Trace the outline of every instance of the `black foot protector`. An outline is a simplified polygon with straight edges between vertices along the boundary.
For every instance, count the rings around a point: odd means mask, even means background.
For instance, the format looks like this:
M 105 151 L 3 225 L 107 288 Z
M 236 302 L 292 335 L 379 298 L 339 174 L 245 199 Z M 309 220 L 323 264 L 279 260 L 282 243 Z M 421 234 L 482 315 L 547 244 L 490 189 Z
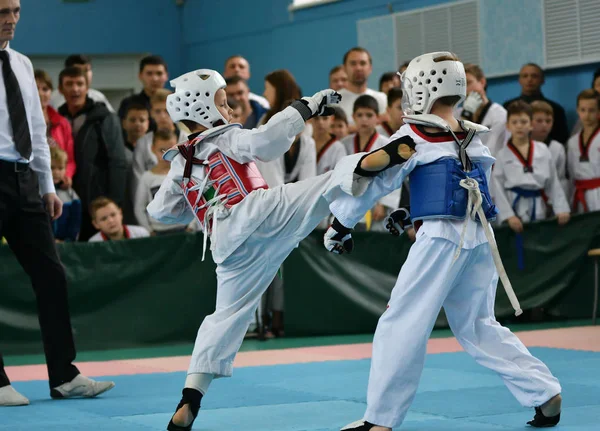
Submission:
M 527 422 L 528 425 L 539 428 L 552 427 L 558 424 L 560 420 L 560 413 L 557 415 L 551 417 L 547 417 L 542 413 L 541 408 L 537 407 L 535 409 L 535 415 L 533 420 Z
M 202 398 L 202 393 L 194 389 L 188 388 L 184 388 L 182 392 L 182 398 L 177 407 L 176 412 L 180 410 L 184 405 L 188 404 L 190 408 L 191 412 L 193 416 L 191 423 L 186 426 L 180 426 L 173 423 L 173 418 L 169 423 L 167 429 L 169 431 L 191 431 L 193 423 L 197 416 L 200 408 L 200 402 Z

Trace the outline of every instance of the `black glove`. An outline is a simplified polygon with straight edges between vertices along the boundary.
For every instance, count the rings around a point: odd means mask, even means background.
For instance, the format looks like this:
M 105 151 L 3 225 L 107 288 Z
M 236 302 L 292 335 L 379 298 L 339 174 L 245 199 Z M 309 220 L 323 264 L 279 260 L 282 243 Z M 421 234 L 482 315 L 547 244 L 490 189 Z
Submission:
M 354 245 L 351 235 L 351 229 L 345 227 L 335 218 L 332 225 L 329 227 L 324 236 L 324 246 L 329 251 L 338 254 L 343 254 L 344 252 L 351 253 L 353 249 Z
M 410 217 L 410 213 L 408 208 L 399 208 L 391 213 L 388 217 L 386 223 L 386 227 L 390 233 L 396 236 L 400 236 L 406 229 L 412 226 L 412 221 Z

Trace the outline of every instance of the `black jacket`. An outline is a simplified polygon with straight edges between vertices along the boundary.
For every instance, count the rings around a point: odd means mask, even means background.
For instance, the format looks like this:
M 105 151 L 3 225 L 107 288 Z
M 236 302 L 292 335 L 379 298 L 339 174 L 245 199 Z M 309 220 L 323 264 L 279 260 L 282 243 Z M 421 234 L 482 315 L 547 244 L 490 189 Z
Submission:
M 92 200 L 100 196 L 107 196 L 122 206 L 125 195 L 126 165 L 124 146 L 119 118 L 114 114 L 110 113 L 104 104 L 96 102 L 88 98 L 84 107 L 76 116 L 86 114 L 86 120 L 74 138 L 74 144 L 76 167 L 76 172 L 73 181 L 73 187 L 80 197 L 86 210 Z M 59 108 L 59 113 L 64 116 L 72 122 L 74 117 L 69 114 L 66 103 Z
M 510 100 L 504 103 L 504 107 L 506 110 L 509 104 L 518 100 L 522 100 L 528 103 L 539 100 L 547 102 L 552 106 L 554 114 L 553 122 L 553 126 L 549 134 L 550 138 L 566 145 L 570 135 L 568 128 L 566 114 L 564 108 L 556 102 L 546 99 L 542 93 L 538 93 L 537 95 L 530 96 L 522 95 L 516 98 Z

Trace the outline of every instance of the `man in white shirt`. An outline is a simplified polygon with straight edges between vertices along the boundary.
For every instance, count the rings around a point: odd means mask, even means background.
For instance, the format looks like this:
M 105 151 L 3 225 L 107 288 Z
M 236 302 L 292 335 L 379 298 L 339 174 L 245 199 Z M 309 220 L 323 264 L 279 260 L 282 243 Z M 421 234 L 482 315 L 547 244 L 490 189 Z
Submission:
M 67 57 L 64 64 L 65 68 L 74 66 L 82 69 L 86 72 L 88 84 L 90 87 L 92 84 L 93 72 L 90 58 L 84 55 L 78 54 L 74 54 Z M 88 88 L 88 97 L 97 102 L 104 103 L 110 112 L 115 113 L 114 109 L 104 94 L 98 90 L 92 88 Z M 65 103 L 65 99 L 58 89 L 56 89 L 51 96 L 50 104 L 56 109 L 60 107 Z
M 387 97 L 384 93 L 367 88 L 368 79 L 372 72 L 372 59 L 369 53 L 366 49 L 359 47 L 354 47 L 344 54 L 343 64 L 348 77 L 346 88 L 339 90 L 339 93 L 343 96 L 339 106 L 344 110 L 348 119 L 348 124 L 352 129 L 354 126 L 354 120 L 352 119 L 354 103 L 359 96 L 366 94 L 373 97 L 378 101 L 379 115 L 386 113 L 387 103 Z
M 248 61 L 240 55 L 235 55 L 228 58 L 225 63 L 223 77 L 226 79 L 236 76 L 238 76 L 247 82 L 250 78 L 250 67 Z M 251 92 L 249 94 L 249 100 L 259 103 L 263 108 L 268 109 L 270 108 L 268 101 L 263 97 Z
M 51 398 L 93 397 L 114 387 L 114 382 L 97 382 L 81 375 L 78 369 L 72 364 L 76 355 L 68 306 L 66 274 L 56 251 L 50 220 L 58 220 L 62 211 L 62 203 L 56 195 L 51 172 L 49 150 L 46 138 L 46 125 L 37 90 L 31 60 L 10 48 L 9 43 L 14 37 L 15 29 L 21 13 L 20 0 L 0 0 L 0 61 L 2 68 L 0 83 L 4 90 L 0 91 L 0 238 L 4 235 L 19 262 L 30 278 L 36 296 L 40 326 L 48 368 Z M 0 353 L 0 406 L 28 405 L 30 401 L 12 387 L 4 369 L 3 359 Z

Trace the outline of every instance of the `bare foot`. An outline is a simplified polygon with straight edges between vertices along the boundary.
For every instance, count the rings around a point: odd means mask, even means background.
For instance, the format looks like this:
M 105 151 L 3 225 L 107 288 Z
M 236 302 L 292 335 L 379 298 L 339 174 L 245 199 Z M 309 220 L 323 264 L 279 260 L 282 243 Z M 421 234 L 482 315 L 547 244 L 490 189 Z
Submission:
M 548 417 L 552 417 L 558 415 L 561 411 L 562 398 L 560 394 L 558 394 L 545 403 L 540 407 L 544 416 Z
M 392 431 L 392 429 L 390 428 L 378 426 L 375 426 L 373 429 L 372 427 L 370 431 Z
M 172 420 L 174 424 L 181 427 L 185 427 L 189 425 L 194 419 L 193 415 L 188 404 L 186 404 L 178 410 L 173 417 Z

